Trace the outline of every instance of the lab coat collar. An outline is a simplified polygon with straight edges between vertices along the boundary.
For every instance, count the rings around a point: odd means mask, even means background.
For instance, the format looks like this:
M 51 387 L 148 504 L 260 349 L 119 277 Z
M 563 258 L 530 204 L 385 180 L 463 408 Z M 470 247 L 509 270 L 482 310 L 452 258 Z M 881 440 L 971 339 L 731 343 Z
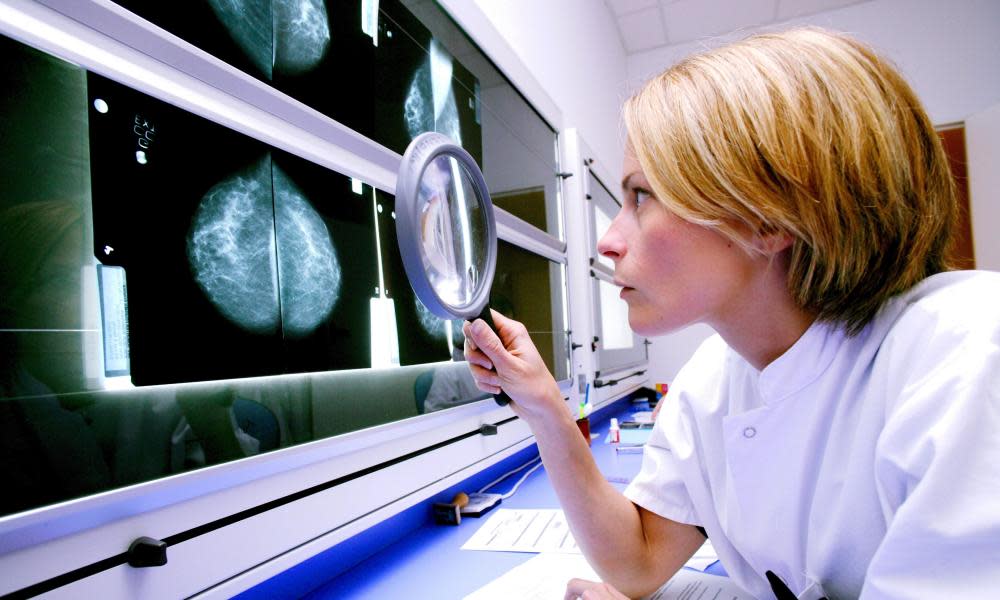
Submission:
M 832 362 L 841 344 L 844 334 L 839 326 L 816 320 L 788 350 L 760 371 L 757 384 L 761 399 L 764 405 L 772 405 L 794 394 L 814 381 L 825 372 Z

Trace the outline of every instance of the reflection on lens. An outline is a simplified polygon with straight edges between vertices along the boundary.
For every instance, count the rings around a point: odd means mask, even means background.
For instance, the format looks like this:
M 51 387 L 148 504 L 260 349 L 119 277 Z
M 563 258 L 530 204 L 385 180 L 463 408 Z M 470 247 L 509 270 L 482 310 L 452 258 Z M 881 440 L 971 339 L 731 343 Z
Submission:
M 419 193 L 421 252 L 424 267 L 431 285 L 443 303 L 460 310 L 472 306 L 485 268 L 488 239 L 484 213 L 470 176 L 455 158 L 442 155 L 433 160 L 423 171 Z

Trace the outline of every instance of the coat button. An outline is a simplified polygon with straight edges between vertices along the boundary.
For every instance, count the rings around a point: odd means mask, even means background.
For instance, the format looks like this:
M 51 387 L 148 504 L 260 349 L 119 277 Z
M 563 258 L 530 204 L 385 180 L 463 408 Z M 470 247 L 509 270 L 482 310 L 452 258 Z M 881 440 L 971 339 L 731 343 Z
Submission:
M 753 427 L 747 427 L 743 430 L 743 434 L 745 438 L 754 438 L 757 432 L 755 428 Z

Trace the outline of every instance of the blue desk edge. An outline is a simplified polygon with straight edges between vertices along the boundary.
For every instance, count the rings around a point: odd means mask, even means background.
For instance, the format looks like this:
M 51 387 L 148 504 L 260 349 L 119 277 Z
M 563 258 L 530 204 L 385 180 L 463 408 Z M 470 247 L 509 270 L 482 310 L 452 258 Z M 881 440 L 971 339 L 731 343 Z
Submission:
M 490 466 L 449 488 L 331 547 L 236 596 L 241 600 L 249 600 L 283 598 L 300 598 L 320 587 L 326 582 L 351 569 L 420 528 L 433 522 L 432 504 L 436 502 L 448 502 L 460 491 L 480 488 L 503 474 L 539 456 L 537 445 L 532 445 Z M 596 410 L 589 416 L 593 434 L 606 428 L 607 421 L 627 407 L 633 406 L 633 395 L 628 395 Z

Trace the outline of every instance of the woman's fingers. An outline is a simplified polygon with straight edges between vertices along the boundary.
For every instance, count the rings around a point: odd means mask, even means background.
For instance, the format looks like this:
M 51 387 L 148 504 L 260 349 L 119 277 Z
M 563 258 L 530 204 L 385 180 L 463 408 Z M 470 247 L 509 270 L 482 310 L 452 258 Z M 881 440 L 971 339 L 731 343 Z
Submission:
M 471 323 L 465 322 L 463 326 L 463 331 L 465 339 L 464 348 L 464 354 L 466 361 L 471 364 L 478 365 L 488 370 L 493 370 L 493 363 L 477 346 L 473 338 L 471 330 Z
M 597 582 L 580 579 L 572 579 L 568 582 L 564 600 L 629 600 L 626 596 L 610 585 L 602 582 Z
M 496 372 L 478 365 L 470 362 L 469 367 L 473 378 L 479 384 L 495 387 L 498 387 L 502 384 L 499 376 Z
M 508 358 L 508 350 L 496 332 L 494 332 L 481 318 L 467 324 L 463 328 L 468 340 L 470 339 L 479 352 L 483 353 L 492 364 L 499 364 L 502 369 Z
M 493 365 L 487 356 L 478 350 L 470 350 L 467 345 L 464 354 L 466 361 L 471 365 L 478 366 L 486 370 L 493 370 Z

